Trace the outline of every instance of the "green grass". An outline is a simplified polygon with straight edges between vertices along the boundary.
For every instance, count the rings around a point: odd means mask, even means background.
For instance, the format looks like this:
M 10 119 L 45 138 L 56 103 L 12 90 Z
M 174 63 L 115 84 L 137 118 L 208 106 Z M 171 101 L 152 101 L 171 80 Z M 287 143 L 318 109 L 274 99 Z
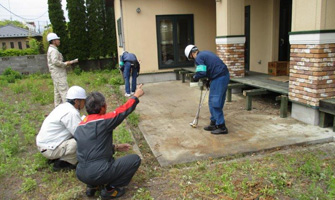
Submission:
M 219 159 L 211 159 L 161 168 L 138 128 L 141 116 L 137 113 L 132 113 L 128 118 L 126 123 L 122 123 L 114 132 L 114 142 L 135 144 L 134 137 L 143 157 L 142 164 L 128 188 L 127 199 L 142 199 L 146 200 L 157 199 L 241 199 L 245 198 L 254 199 L 335 199 L 335 156 L 334 151 L 318 150 L 307 150 L 297 147 L 288 153 L 280 152 L 264 155 L 258 158 L 246 155 L 240 155 Z M 6 78 L 0 76 L 0 182 L 4 184 L 0 189 L 0 195 L 5 199 L 86 199 L 84 192 L 86 186 L 77 179 L 74 171 L 68 172 L 52 172 L 52 166 L 47 164 L 47 160 L 36 150 L 35 138 L 44 119 L 44 115 L 50 112 L 53 108 L 53 85 L 49 74 L 37 74 L 18 78 L 13 81 L 11 75 L 9 83 Z M 109 111 L 111 111 L 126 101 L 118 86 L 124 82 L 118 71 L 106 71 L 84 72 L 78 70 L 68 75 L 69 86 L 76 85 L 82 86 L 87 92 L 98 91 L 105 95 Z M 128 154 L 122 152 L 116 154 L 116 158 Z M 83 110 L 81 114 L 87 114 Z

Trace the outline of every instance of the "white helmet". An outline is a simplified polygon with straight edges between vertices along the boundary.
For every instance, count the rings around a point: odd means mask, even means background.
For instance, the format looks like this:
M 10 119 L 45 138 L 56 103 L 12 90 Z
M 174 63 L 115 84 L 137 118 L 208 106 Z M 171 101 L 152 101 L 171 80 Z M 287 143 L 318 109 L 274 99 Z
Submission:
M 49 42 L 53 40 L 59 39 L 61 38 L 56 35 L 58 34 L 53 33 L 49 33 L 47 36 L 47 41 Z
M 85 90 L 81 87 L 77 86 L 72 86 L 67 92 L 66 99 L 72 99 L 70 100 L 79 99 L 86 99 L 86 94 Z
M 196 46 L 191 44 L 189 45 L 185 48 L 185 56 L 186 56 L 188 60 L 190 60 L 189 57 L 189 56 L 193 49 L 196 50 L 198 50 Z

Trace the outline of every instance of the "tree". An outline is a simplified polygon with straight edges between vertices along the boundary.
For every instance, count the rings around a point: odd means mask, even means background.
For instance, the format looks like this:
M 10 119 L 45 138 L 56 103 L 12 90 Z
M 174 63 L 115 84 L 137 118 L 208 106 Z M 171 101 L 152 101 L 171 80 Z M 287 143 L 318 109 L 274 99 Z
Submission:
M 4 26 L 10 24 L 14 25 L 14 26 L 26 29 L 28 29 L 28 27 L 26 25 L 19 21 L 15 20 L 14 21 L 8 20 L 1 20 L 0 22 L 0 26 Z
M 105 0 L 86 0 L 87 13 L 88 17 L 87 21 L 88 27 L 88 36 L 90 43 L 89 42 L 90 52 L 90 56 L 93 58 L 97 59 L 101 56 L 104 56 L 103 50 L 104 46 L 104 30 L 105 20 L 104 22 L 105 16 L 105 12 L 104 8 Z
M 89 55 L 88 46 L 87 47 L 88 42 L 88 38 L 86 22 L 86 12 L 85 4 L 84 0 L 67 0 L 67 7 L 69 19 L 70 21 L 68 25 L 68 28 L 70 36 L 70 50 L 69 57 L 70 59 L 79 58 L 80 60 L 87 59 Z
M 43 34 L 43 48 L 44 52 L 47 52 L 48 51 L 49 43 L 47 40 L 47 35 L 52 32 L 53 32 L 52 26 L 48 26 L 50 27 L 45 27 Z
M 106 43 L 105 50 L 105 55 L 108 55 L 117 56 L 117 45 L 116 36 L 115 23 L 114 8 L 112 7 L 107 7 L 106 5 L 106 19 L 104 35 L 105 45 Z
M 68 57 L 69 49 L 69 42 L 67 28 L 63 10 L 62 9 L 61 0 L 48 0 L 48 4 L 49 18 L 53 28 L 53 30 L 61 39 L 60 51 L 66 59 Z

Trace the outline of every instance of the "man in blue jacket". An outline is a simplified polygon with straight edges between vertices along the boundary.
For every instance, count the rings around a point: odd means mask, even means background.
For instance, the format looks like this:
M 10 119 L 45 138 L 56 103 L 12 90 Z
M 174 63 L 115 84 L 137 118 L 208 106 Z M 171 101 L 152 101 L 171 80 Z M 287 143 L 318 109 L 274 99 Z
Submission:
M 208 78 L 210 83 L 210 87 L 209 98 L 208 103 L 211 116 L 210 119 L 210 125 L 205 127 L 204 126 L 204 130 L 209 131 L 213 134 L 227 134 L 228 130 L 225 124 L 223 109 L 225 101 L 227 88 L 230 78 L 229 72 L 227 67 L 219 57 L 213 53 L 209 51 L 199 51 L 195 45 L 188 45 L 185 49 L 185 56 L 190 60 L 194 60 L 196 67 L 196 72 L 193 78 L 196 82 L 201 78 Z
M 125 51 L 121 56 L 119 65 L 121 70 L 124 77 L 125 85 L 125 96 L 128 97 L 132 96 L 134 93 L 136 89 L 137 81 L 137 77 L 139 76 L 140 68 L 140 64 L 135 54 Z M 132 77 L 132 81 L 131 90 L 130 88 L 130 74 Z

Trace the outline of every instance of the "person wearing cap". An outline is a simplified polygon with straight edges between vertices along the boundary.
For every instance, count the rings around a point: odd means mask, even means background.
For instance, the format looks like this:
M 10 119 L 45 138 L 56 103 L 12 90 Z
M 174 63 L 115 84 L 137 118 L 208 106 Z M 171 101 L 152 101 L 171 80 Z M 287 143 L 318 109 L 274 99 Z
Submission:
M 67 73 L 66 68 L 77 61 L 76 60 L 63 62 L 63 58 L 62 54 L 58 51 L 58 46 L 60 46 L 60 37 L 56 36 L 58 35 L 54 33 L 50 33 L 47 35 L 47 39 L 50 45 L 49 46 L 47 54 L 47 60 L 49 71 L 50 71 L 53 82 L 54 88 L 54 103 L 56 108 L 59 104 L 66 102 L 66 93 L 68 89 L 67 77 Z
M 224 105 L 226 97 L 226 93 L 230 79 L 230 75 L 227 67 L 223 61 L 215 54 L 209 51 L 199 51 L 195 45 L 188 45 L 185 49 L 185 56 L 190 60 L 194 60 L 196 67 L 196 72 L 193 78 L 196 81 L 202 78 L 209 78 L 209 97 L 208 102 L 210 114 L 210 124 L 203 129 L 207 131 L 211 131 L 211 134 L 228 134 L 228 128 L 226 127 L 223 110 Z
M 124 51 L 120 58 L 120 64 L 119 62 L 120 70 L 121 70 L 124 77 L 125 85 L 125 96 L 128 97 L 132 96 L 134 93 L 136 89 L 137 85 L 137 77 L 139 76 L 140 68 L 140 64 L 135 54 Z M 132 80 L 131 89 L 130 87 L 130 75 L 132 76 Z
M 61 169 L 74 169 L 77 162 L 76 152 L 77 148 L 77 144 L 73 136 L 75 131 L 77 127 L 81 121 L 80 110 L 84 108 L 86 99 L 86 93 L 84 89 L 78 86 L 72 86 L 68 91 L 66 96 L 67 102 L 63 103 L 58 106 L 46 117 L 36 138 L 36 142 L 38 149 L 42 154 L 45 157 L 54 162 L 53 168 L 56 172 Z
M 142 89 L 142 85 L 139 85 L 134 94 L 127 102 L 111 112 L 107 112 L 107 106 L 105 98 L 100 92 L 94 92 L 88 95 L 85 106 L 88 114 L 83 121 L 82 120 L 75 132 L 74 136 L 77 142 L 77 152 L 78 164 L 76 170 L 77 179 L 87 184 L 86 195 L 89 196 L 94 196 L 97 190 L 101 189 L 100 196 L 101 194 L 102 199 L 112 199 L 120 197 L 125 193 L 125 189 L 123 187 L 127 186 L 141 164 L 141 158 L 136 154 L 129 154 L 123 157 L 116 159 L 113 156 L 116 151 L 125 152 L 131 148 L 131 144 L 116 144 L 113 140 L 113 131 L 126 117 L 134 111 L 139 101 L 139 99 L 144 93 Z

